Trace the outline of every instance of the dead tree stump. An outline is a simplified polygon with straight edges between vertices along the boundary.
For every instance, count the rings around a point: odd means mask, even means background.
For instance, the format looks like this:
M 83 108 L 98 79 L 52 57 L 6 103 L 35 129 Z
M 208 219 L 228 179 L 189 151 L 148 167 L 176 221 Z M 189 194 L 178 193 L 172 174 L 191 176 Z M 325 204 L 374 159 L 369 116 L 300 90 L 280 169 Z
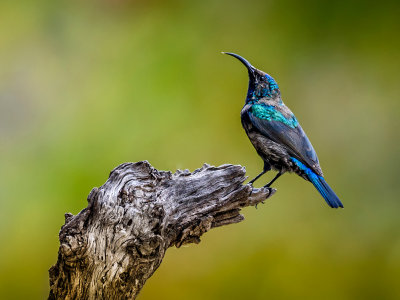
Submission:
M 160 264 L 167 249 L 172 246 L 179 247 L 185 243 L 200 243 L 200 236 L 212 228 L 239 222 L 245 218 L 240 214 L 241 208 L 256 205 L 271 196 L 276 190 L 267 188 L 256 189 L 249 185 L 242 185 L 246 178 L 244 166 L 226 164 L 218 167 L 206 165 L 192 172 L 179 170 L 174 173 L 156 170 L 146 161 L 134 163 L 126 163 L 119 166 L 112 171 L 108 180 L 102 187 L 93 189 L 88 197 L 88 206 L 75 216 L 65 213 L 65 222 L 59 233 L 60 244 L 57 263 L 49 269 L 50 287 L 49 299 L 135 299 L 148 278 L 153 274 Z

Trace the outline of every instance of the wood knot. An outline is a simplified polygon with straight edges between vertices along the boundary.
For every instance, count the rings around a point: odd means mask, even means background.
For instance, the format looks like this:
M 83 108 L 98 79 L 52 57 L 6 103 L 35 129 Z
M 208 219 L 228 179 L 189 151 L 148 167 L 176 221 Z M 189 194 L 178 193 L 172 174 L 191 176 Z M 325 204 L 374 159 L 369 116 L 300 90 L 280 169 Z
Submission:
M 146 239 L 142 239 L 138 238 L 135 240 L 130 241 L 127 245 L 127 250 L 131 250 L 129 251 L 134 255 L 147 260 L 156 259 L 158 256 L 161 249 L 161 247 L 163 243 L 163 239 L 159 236 L 155 236 Z

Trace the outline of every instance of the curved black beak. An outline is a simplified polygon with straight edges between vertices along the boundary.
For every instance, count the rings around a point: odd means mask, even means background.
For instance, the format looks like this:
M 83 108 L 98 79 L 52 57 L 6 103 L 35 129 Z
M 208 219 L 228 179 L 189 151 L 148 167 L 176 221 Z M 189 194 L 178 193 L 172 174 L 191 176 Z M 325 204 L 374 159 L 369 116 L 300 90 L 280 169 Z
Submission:
M 221 53 L 226 54 L 232 56 L 236 58 L 244 64 L 248 70 L 250 75 L 254 77 L 254 73 L 255 69 L 247 60 L 240 56 L 234 53 L 227 52 L 223 52 Z

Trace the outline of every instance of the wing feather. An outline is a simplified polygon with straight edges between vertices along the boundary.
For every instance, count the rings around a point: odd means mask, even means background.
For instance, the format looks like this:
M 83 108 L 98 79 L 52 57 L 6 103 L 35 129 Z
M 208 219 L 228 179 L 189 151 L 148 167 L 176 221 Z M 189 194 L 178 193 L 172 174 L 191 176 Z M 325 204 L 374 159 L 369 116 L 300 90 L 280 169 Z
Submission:
M 253 125 L 264 135 L 273 141 L 285 147 L 291 155 L 292 155 L 308 165 L 316 174 L 322 176 L 322 172 L 319 166 L 319 163 L 317 155 L 311 143 L 300 125 L 293 128 L 279 121 L 263 119 L 261 119 L 253 115 L 251 111 L 247 112 Z

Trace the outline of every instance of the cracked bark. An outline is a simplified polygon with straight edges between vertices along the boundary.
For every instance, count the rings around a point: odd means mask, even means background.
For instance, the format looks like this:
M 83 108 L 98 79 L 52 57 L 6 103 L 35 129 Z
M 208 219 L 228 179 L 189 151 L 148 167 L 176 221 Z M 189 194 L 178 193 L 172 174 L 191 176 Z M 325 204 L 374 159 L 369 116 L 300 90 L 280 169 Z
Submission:
M 65 213 L 65 222 L 59 233 L 60 244 L 57 263 L 49 269 L 50 287 L 49 299 L 135 299 L 148 278 L 153 274 L 160 264 L 167 249 L 173 246 L 179 247 L 188 243 L 199 243 L 201 235 L 215 227 L 236 223 L 245 219 L 240 213 L 241 208 L 256 205 L 273 195 L 276 190 L 263 188 L 257 189 L 243 183 L 246 179 L 244 166 L 226 164 L 218 167 L 206 165 L 192 172 L 179 170 L 174 173 L 156 170 L 146 161 L 134 163 L 126 163 L 119 166 L 112 171 L 108 180 L 102 187 L 93 189 L 88 196 L 88 206 L 75 216 Z

